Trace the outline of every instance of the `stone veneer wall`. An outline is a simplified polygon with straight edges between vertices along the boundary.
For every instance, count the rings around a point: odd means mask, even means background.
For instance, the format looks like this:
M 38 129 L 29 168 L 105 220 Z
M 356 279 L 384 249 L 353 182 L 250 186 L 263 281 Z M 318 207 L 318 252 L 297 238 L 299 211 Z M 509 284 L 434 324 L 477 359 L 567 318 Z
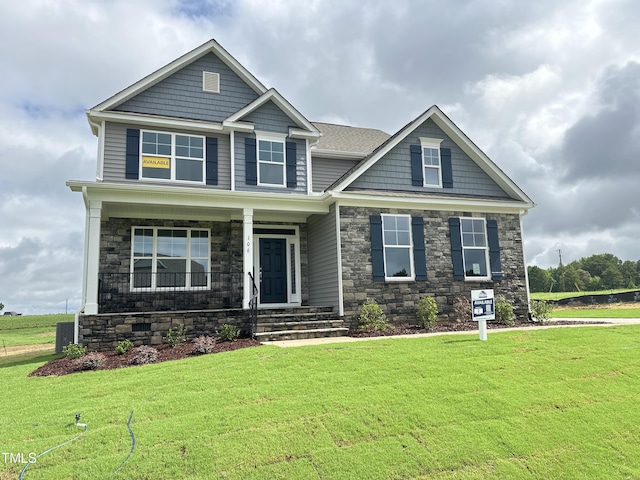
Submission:
M 163 343 L 163 338 L 171 328 L 176 327 L 182 324 L 186 327 L 186 333 L 187 341 L 201 335 L 214 335 L 222 324 L 232 324 L 239 328 L 246 336 L 249 332 L 249 312 L 241 309 L 217 310 L 130 313 L 83 315 L 79 316 L 79 344 L 86 346 L 89 351 L 113 350 L 119 341 L 130 339 L 136 346 L 143 345 L 158 345 Z M 133 324 L 150 324 L 150 331 L 133 332 Z
M 496 296 L 502 295 L 512 303 L 517 317 L 523 319 L 527 317 L 528 310 L 522 238 L 519 215 L 515 214 L 482 214 L 453 211 L 448 212 L 399 209 L 377 209 L 357 207 L 340 207 L 341 229 L 341 247 L 345 322 L 353 328 L 357 327 L 359 310 L 367 298 L 375 299 L 393 323 L 415 323 L 415 309 L 421 296 L 434 296 L 438 305 L 439 321 L 457 321 L 453 313 L 453 299 L 461 295 L 469 298 L 472 289 L 494 289 Z M 427 281 L 395 282 L 373 282 L 369 216 L 383 214 L 406 214 L 423 217 L 425 226 L 425 242 L 427 265 Z M 449 217 L 479 217 L 497 220 L 500 246 L 503 280 L 491 282 L 454 281 L 448 221 Z

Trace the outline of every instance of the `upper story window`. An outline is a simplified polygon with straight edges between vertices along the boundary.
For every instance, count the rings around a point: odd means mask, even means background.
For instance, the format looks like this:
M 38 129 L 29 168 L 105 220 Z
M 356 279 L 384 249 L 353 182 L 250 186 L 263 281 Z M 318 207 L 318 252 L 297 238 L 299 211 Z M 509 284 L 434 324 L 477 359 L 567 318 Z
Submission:
M 423 186 L 428 187 L 442 187 L 442 167 L 440 153 L 440 144 L 443 140 L 427 138 L 420 138 L 422 152 Z
M 141 131 L 141 147 L 140 178 L 149 179 L 173 180 L 203 183 L 205 175 L 205 164 L 204 137 L 169 133 L 163 132 Z
M 258 185 L 286 187 L 285 152 L 285 135 L 269 134 L 258 134 L 257 139 L 258 179 Z
M 487 238 L 485 219 L 477 218 L 460 218 L 460 228 L 462 241 L 463 259 L 465 278 L 473 278 L 474 280 L 489 279 L 490 275 L 488 268 L 488 258 L 489 252 Z
M 386 280 L 405 280 L 414 278 L 413 263 L 413 248 L 411 232 L 411 217 L 407 215 L 382 215 L 383 244 L 384 254 L 384 268 Z

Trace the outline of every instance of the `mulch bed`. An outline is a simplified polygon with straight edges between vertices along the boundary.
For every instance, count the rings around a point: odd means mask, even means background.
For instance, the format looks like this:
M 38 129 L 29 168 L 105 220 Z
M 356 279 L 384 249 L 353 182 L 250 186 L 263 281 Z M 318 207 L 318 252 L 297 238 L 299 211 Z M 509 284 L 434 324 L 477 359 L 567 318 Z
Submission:
M 82 371 L 79 360 L 71 360 L 64 357 L 49 362 L 29 374 L 29 376 L 49 376 L 54 375 L 59 376 Z M 173 347 L 167 344 L 154 346 L 158 352 L 157 360 L 153 363 L 155 363 L 186 358 L 194 356 L 193 351 L 194 344 L 191 342 L 186 342 Z M 119 355 L 114 351 L 107 351 L 99 352 L 104 355 L 105 359 L 104 363 L 100 370 L 107 370 L 127 367 L 131 366 L 131 360 L 135 354 L 134 350 L 131 350 L 123 355 Z M 232 341 L 217 341 L 211 353 L 216 353 L 235 350 L 255 346 L 259 346 L 261 343 L 253 339 L 245 338 Z
M 384 331 L 366 330 L 356 330 L 349 332 L 349 336 L 363 338 L 367 337 L 390 336 L 425 333 L 444 332 L 469 331 L 478 329 L 478 322 L 460 322 L 456 323 L 439 323 L 429 330 L 413 325 L 391 325 Z M 59 376 L 83 371 L 78 360 L 70 360 L 64 357 L 47 363 L 29 374 L 29 376 Z M 154 346 L 158 351 L 158 356 L 155 363 L 186 358 L 193 356 L 193 342 L 186 342 L 174 347 L 167 344 Z M 119 355 L 112 351 L 99 352 L 105 356 L 104 365 L 99 369 L 106 370 L 130 367 L 132 358 L 135 354 L 133 349 L 123 355 Z M 216 353 L 235 350 L 250 347 L 259 346 L 261 342 L 248 338 L 231 341 L 217 341 L 212 353 Z M 509 326 L 488 321 L 487 328 L 492 330 L 513 327 L 532 327 L 540 324 L 532 322 L 517 322 Z M 577 321 L 550 321 L 548 325 L 567 325 L 585 323 Z M 606 324 L 606 321 L 589 321 L 588 324 Z

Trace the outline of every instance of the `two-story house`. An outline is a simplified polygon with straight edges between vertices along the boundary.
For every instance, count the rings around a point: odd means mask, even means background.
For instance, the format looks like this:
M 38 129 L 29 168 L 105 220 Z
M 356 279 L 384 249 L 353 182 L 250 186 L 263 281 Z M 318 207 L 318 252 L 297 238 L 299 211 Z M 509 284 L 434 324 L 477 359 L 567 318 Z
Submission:
M 478 288 L 492 288 L 513 302 L 518 315 L 527 315 L 528 297 L 521 219 L 534 203 L 435 105 L 391 136 L 379 130 L 311 122 L 274 89 L 268 89 L 213 39 L 87 111 L 90 127 L 98 139 L 97 176 L 95 181 L 67 181 L 70 190 L 81 193 L 87 210 L 82 288 L 83 305 L 76 321 L 76 340 L 94 349 L 112 347 L 125 337 L 142 343 L 158 343 L 169 328 L 182 322 L 192 334 L 211 333 L 221 324 L 233 323 L 263 339 L 318 335 L 337 335 L 356 325 L 359 308 L 368 297 L 375 299 L 392 320 L 412 320 L 420 296 L 435 295 L 441 314 L 451 316 L 454 297 Z M 257 330 L 250 314 L 255 303 L 258 315 Z

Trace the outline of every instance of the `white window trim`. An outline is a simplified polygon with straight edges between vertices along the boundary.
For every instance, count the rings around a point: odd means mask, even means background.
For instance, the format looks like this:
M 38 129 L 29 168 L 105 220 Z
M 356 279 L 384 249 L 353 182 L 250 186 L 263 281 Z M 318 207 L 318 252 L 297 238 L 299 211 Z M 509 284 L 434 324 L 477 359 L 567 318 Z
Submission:
M 423 183 L 423 187 L 432 188 L 443 188 L 442 175 L 442 163 L 440 151 L 440 147 L 442 139 L 429 138 L 425 137 L 420 137 L 421 149 L 422 165 Z M 439 161 L 439 166 L 437 167 L 425 164 L 424 151 L 425 148 L 437 149 L 438 153 Z M 428 168 L 433 169 L 438 171 L 438 185 L 427 184 L 425 170 Z
M 465 279 L 465 281 L 491 281 L 491 274 L 488 239 L 487 228 L 487 223 L 485 218 L 475 217 L 460 217 L 460 238 L 462 249 L 463 270 Z M 465 247 L 463 238 L 462 220 L 482 220 L 485 238 L 485 247 Z M 467 276 L 467 271 L 465 257 L 464 253 L 466 249 L 481 250 L 485 250 L 485 262 L 487 274 L 486 276 Z
M 286 134 L 281 134 L 269 132 L 256 132 L 256 157 L 257 179 L 257 185 L 261 186 L 277 188 L 286 188 L 287 184 L 286 153 Z M 260 179 L 260 164 L 263 163 L 271 165 L 278 165 L 274 162 L 261 161 L 259 157 L 259 144 L 260 140 L 272 142 L 278 142 L 283 144 L 283 161 L 282 165 L 283 173 L 283 184 L 262 183 Z
M 132 226 L 131 233 L 131 250 L 130 273 L 130 292 L 153 292 L 176 291 L 205 291 L 211 289 L 211 269 L 212 265 L 211 254 L 211 233 L 210 229 L 203 228 L 179 227 L 171 227 L 157 226 L 153 227 L 147 226 Z M 187 231 L 187 241 L 186 274 L 191 273 L 191 244 L 190 240 L 192 231 L 204 231 L 208 232 L 207 256 L 209 267 L 206 273 L 207 282 L 206 286 L 164 287 L 156 287 L 157 271 L 157 248 L 158 230 L 164 230 L 183 231 Z M 151 257 L 137 257 L 134 254 L 135 229 L 153 230 L 153 244 Z M 134 287 L 134 266 L 136 259 L 151 259 L 152 263 L 152 268 L 151 287 Z M 190 280 L 190 275 L 186 277 Z
M 179 133 L 156 130 L 140 130 L 139 153 L 139 179 L 146 181 L 164 183 L 184 183 L 202 185 L 206 183 L 206 158 L 207 154 L 206 137 L 201 135 L 197 135 L 186 133 Z M 151 157 L 166 158 L 166 155 L 142 153 L 143 133 L 166 134 L 171 135 L 170 179 L 154 178 L 143 176 L 143 164 L 142 159 L 143 155 Z M 182 180 L 176 180 L 176 136 L 184 136 L 201 138 L 203 142 L 202 175 L 202 181 Z M 194 158 L 191 160 L 200 160 Z
M 256 271 L 253 277 L 259 280 L 255 283 L 258 289 L 258 307 L 269 308 L 300 306 L 302 302 L 301 281 L 301 267 L 299 227 L 294 225 L 270 225 L 254 224 L 253 227 L 266 230 L 271 229 L 285 229 L 294 230 L 295 234 L 291 235 L 274 233 L 275 234 L 262 233 L 253 235 L 254 253 L 254 264 Z M 263 305 L 260 301 L 260 292 L 259 269 L 260 261 L 259 238 L 267 238 L 286 239 L 287 284 L 287 303 L 281 304 L 267 303 Z M 292 294 L 291 261 L 291 245 L 294 245 L 295 251 L 295 272 L 296 280 L 295 289 L 296 293 Z
M 385 276 L 385 281 L 390 282 L 404 282 L 415 281 L 414 250 L 411 216 L 404 214 L 381 214 L 382 220 L 382 233 L 383 257 Z M 384 226 L 386 217 L 404 217 L 409 219 L 409 237 L 410 241 L 408 246 L 404 245 L 400 246 L 394 245 L 387 246 L 385 242 L 385 238 L 384 234 L 385 230 Z M 387 271 L 386 250 L 388 248 L 409 248 L 409 255 L 411 272 L 411 276 L 403 277 L 387 276 Z

